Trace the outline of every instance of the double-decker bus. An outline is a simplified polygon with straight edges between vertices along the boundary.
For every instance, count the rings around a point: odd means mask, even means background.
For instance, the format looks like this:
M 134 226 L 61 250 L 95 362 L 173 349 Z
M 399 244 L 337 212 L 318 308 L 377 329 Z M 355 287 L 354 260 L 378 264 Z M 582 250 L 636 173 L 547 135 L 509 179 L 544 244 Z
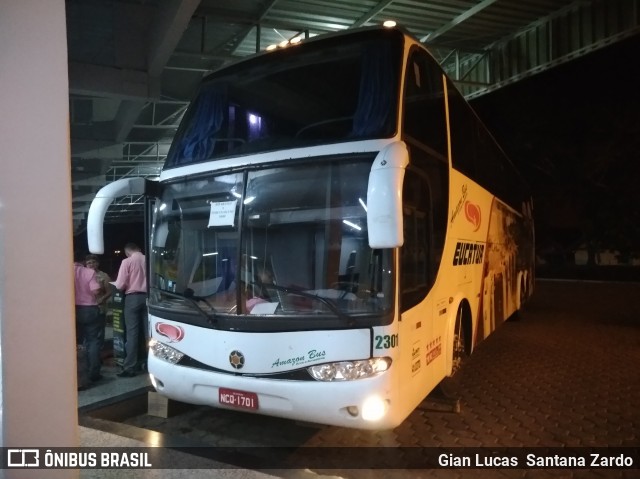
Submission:
M 90 250 L 101 254 L 104 213 L 114 198 L 126 194 L 145 194 L 154 200 L 147 255 L 149 263 L 149 374 L 158 393 L 179 401 L 325 424 L 367 429 L 391 428 L 400 424 L 438 383 L 458 370 L 464 358 L 503 321 L 518 311 L 533 291 L 533 236 L 532 203 L 523 181 L 488 131 L 424 46 L 398 28 L 370 28 L 319 37 L 240 61 L 205 77 L 180 125 L 157 183 L 137 178 L 118 180 L 99 191 L 87 218 Z

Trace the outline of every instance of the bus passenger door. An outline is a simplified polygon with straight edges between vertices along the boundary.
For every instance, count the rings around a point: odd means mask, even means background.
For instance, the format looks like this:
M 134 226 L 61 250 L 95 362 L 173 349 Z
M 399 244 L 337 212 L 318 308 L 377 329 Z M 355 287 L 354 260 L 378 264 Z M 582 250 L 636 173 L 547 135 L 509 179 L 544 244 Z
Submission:
M 433 253 L 432 239 L 431 189 L 427 178 L 414 168 L 408 168 L 405 177 L 403 195 L 404 244 L 400 250 L 399 272 L 401 320 L 399 327 L 399 341 L 403 344 L 402 349 L 401 366 L 407 373 L 402 375 L 410 380 L 403 382 L 408 389 L 406 395 L 416 401 L 421 400 L 430 386 L 430 374 L 428 374 L 427 352 L 435 346 L 433 335 L 432 306 L 427 298 L 434 279 L 431 257 Z
M 445 77 L 438 63 L 426 52 L 415 47 L 409 54 L 405 71 L 402 125 L 402 138 L 409 151 L 409 166 L 406 171 L 403 195 L 405 230 L 405 243 L 401 251 L 400 277 L 402 322 L 400 326 L 404 329 L 403 323 L 411 318 L 413 326 L 411 333 L 413 343 L 412 356 L 419 355 L 420 363 L 415 358 L 409 367 L 413 380 L 414 397 L 422 399 L 427 392 L 437 385 L 444 372 L 444 336 L 442 299 L 429 292 L 434 288 L 442 257 L 448 223 L 449 172 L 447 140 L 447 124 L 444 88 Z

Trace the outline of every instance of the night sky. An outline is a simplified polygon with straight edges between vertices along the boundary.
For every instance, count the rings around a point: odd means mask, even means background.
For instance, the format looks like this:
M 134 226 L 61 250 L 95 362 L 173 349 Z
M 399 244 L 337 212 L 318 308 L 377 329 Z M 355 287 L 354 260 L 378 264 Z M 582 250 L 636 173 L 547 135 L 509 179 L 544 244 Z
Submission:
M 640 34 L 472 101 L 472 105 L 531 185 L 534 197 L 537 251 L 540 258 L 555 266 L 573 262 L 573 251 L 583 243 L 594 251 L 608 249 L 620 251 L 622 261 L 628 261 L 633 253 L 640 254 L 640 212 L 636 190 L 640 176 Z

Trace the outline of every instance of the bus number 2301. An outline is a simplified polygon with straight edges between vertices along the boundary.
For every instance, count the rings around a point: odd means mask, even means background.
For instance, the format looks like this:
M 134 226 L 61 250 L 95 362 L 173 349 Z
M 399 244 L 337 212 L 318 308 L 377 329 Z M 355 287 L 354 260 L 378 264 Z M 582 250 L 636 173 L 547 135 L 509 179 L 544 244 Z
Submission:
M 375 336 L 376 346 L 375 344 L 375 349 L 385 349 L 394 348 L 398 346 L 398 337 L 397 333 L 392 335 L 379 335 Z

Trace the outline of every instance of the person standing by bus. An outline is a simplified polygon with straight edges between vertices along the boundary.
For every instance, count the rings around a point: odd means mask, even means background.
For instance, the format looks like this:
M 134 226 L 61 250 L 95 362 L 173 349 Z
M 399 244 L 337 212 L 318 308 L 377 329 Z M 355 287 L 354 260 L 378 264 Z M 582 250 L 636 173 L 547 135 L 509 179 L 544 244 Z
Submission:
M 96 275 L 96 278 L 102 289 L 101 294 L 96 299 L 99 310 L 98 316 L 103 325 L 103 327 L 100 332 L 100 350 L 101 352 L 104 346 L 105 332 L 104 325 L 106 325 L 107 307 L 107 302 L 112 295 L 112 287 L 110 283 L 110 277 L 104 272 L 98 269 L 99 265 L 99 259 L 97 255 L 90 254 L 85 257 L 85 266 L 95 271 Z
M 84 389 L 89 386 L 90 382 L 100 379 L 100 330 L 104 328 L 104 323 L 100 323 L 97 299 L 102 293 L 102 289 L 93 270 L 85 267 L 81 262 L 81 256 L 76 255 L 76 259 L 74 263 L 74 282 L 76 329 L 76 342 L 82 355 L 79 359 L 78 382 L 78 390 Z M 88 363 L 88 371 L 86 366 Z
M 148 336 L 147 327 L 147 309 L 146 305 L 147 285 L 145 265 L 145 257 L 135 243 L 126 243 L 124 250 L 127 257 L 121 264 L 115 284 L 116 288 L 124 292 L 125 296 L 124 305 L 124 318 L 126 334 L 125 343 L 125 357 L 119 377 L 134 377 L 138 371 L 138 362 L 139 346 L 141 330 L 145 340 Z

